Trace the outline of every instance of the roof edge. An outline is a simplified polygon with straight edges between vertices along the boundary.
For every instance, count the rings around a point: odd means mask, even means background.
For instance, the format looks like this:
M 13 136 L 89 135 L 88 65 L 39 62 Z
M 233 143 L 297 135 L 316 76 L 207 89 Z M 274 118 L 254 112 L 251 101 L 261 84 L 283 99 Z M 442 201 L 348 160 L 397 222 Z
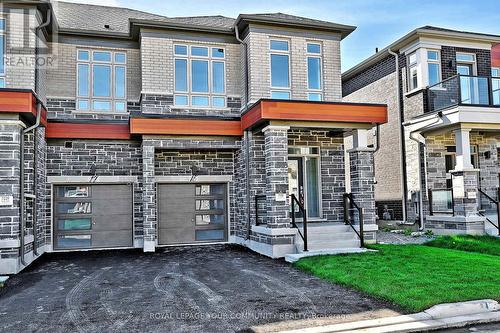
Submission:
M 144 27 L 150 27 L 159 28 L 180 30 L 191 31 L 197 31 L 217 33 L 224 34 L 234 34 L 234 28 L 222 28 L 214 27 L 199 25 L 188 24 L 169 22 L 165 22 L 157 20 L 139 19 L 130 18 L 129 22 L 131 26 Z
M 357 28 L 356 26 L 346 25 L 334 23 L 307 22 L 295 23 L 291 23 L 285 19 L 266 17 L 256 15 L 252 14 L 240 14 L 235 21 L 235 27 L 240 28 L 240 25 L 244 22 L 260 23 L 291 27 L 298 27 L 341 33 L 341 39 L 343 39 L 353 32 Z
M 413 30 L 406 34 L 378 52 L 367 58 L 361 62 L 342 73 L 342 81 L 347 80 L 359 73 L 361 71 L 371 66 L 389 55 L 388 51 L 398 51 L 403 47 L 409 44 L 415 39 L 419 37 L 426 36 L 449 37 L 461 38 L 469 40 L 480 41 L 478 42 L 500 43 L 500 35 L 492 35 L 473 32 L 446 30 L 437 30 L 427 26 L 424 26 Z

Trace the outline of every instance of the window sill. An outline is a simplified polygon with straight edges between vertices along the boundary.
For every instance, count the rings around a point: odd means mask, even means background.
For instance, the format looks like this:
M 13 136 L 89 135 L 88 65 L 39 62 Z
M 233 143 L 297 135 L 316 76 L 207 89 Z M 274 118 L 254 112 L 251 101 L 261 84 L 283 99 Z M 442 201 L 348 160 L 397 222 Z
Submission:
M 174 105 L 170 106 L 171 111 L 172 110 L 198 110 L 217 111 L 230 111 L 233 109 L 226 107 L 211 107 L 201 106 L 197 107 L 193 106 L 179 106 Z
M 425 88 L 417 88 L 415 89 L 414 89 L 405 93 L 404 96 L 407 97 L 408 97 L 418 94 L 418 93 L 423 91 L 427 89 Z
M 79 114 L 90 114 L 109 115 L 129 115 L 129 112 L 127 111 L 90 111 L 84 110 L 86 111 L 80 110 L 75 110 L 72 112 Z

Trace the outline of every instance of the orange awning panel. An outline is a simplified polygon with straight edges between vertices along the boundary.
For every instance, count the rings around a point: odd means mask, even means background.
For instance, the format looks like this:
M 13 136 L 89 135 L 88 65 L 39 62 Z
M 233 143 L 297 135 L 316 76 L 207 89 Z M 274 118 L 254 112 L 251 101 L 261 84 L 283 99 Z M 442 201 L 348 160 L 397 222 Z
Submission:
M 161 119 L 145 118 L 130 118 L 130 128 L 131 134 L 152 135 L 203 135 L 226 136 L 241 136 L 242 134 L 241 125 L 239 120 L 216 120 L 212 119 L 208 120 L 196 119 L 177 119 L 165 118 Z
M 293 101 L 260 100 L 249 109 L 242 117 L 242 128 L 246 129 L 264 120 L 308 121 L 339 122 L 378 124 L 387 122 L 387 106 L 379 104 L 346 103 L 338 102 L 327 102 Z
M 18 113 L 24 116 L 28 116 L 34 120 L 33 116 L 36 117 L 37 107 L 37 99 L 34 93 L 30 90 L 0 89 L 0 113 Z M 42 109 L 41 122 L 44 127 L 47 123 L 46 118 L 47 114 L 47 110 L 43 106 Z

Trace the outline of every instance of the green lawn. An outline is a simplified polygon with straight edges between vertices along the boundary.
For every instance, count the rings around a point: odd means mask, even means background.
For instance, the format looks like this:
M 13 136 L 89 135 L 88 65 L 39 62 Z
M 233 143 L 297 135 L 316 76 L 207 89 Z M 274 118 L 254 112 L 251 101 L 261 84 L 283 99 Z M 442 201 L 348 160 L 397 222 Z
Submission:
M 476 252 L 500 256 L 500 238 L 489 236 L 456 235 L 454 236 L 442 236 L 435 239 L 427 243 L 424 245 L 436 247 L 453 249 L 471 252 Z
M 417 245 L 374 245 L 375 252 L 356 254 L 325 256 L 319 256 L 304 258 L 293 264 L 298 268 L 335 283 L 345 285 L 393 303 L 410 312 L 423 310 L 435 304 L 489 298 L 500 300 L 500 261 L 497 256 Z

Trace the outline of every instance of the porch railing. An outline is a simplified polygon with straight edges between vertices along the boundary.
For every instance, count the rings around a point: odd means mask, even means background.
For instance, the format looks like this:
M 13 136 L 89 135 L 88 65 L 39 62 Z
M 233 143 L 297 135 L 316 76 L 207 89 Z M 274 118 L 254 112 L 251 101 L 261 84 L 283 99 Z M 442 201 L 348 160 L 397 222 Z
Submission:
M 344 193 L 343 196 L 344 219 L 344 223 L 352 228 L 359 238 L 360 240 L 360 246 L 364 248 L 364 230 L 363 209 L 358 206 L 353 197 L 352 193 Z M 359 224 L 359 231 L 355 228 L 351 220 L 351 212 L 353 208 L 358 212 Z
M 451 214 L 453 217 L 455 214 L 455 205 L 453 192 L 453 188 L 449 188 L 445 189 L 429 189 L 428 191 L 429 209 L 429 213 L 431 216 L 437 213 L 440 214 Z
M 489 106 L 500 107 L 500 77 L 481 76 L 456 75 L 431 86 L 426 89 L 427 96 L 428 112 L 436 111 L 459 105 L 478 106 Z
M 254 200 L 255 210 L 255 225 L 261 225 L 266 224 L 265 221 L 265 214 L 266 210 L 265 203 L 266 195 L 256 195 Z M 262 214 L 260 213 L 263 212 Z
M 303 241 L 304 245 L 303 251 L 306 252 L 308 251 L 308 246 L 307 223 L 307 215 L 303 205 L 296 197 L 294 194 L 290 194 L 291 212 L 291 219 L 292 227 L 296 228 L 297 229 L 299 234 Z M 300 213 L 301 213 L 303 221 L 303 229 L 301 233 L 299 226 L 296 223 L 296 211 L 295 207 L 298 207 Z
M 497 200 L 494 199 L 481 189 L 478 189 L 479 192 L 481 196 L 487 200 L 490 204 L 493 204 L 496 209 L 494 214 L 496 214 L 497 220 L 497 224 L 496 224 L 489 218 L 485 212 L 480 211 L 479 214 L 485 217 L 487 222 L 494 226 L 497 229 L 499 237 L 500 235 L 500 188 L 498 188 L 497 191 Z

